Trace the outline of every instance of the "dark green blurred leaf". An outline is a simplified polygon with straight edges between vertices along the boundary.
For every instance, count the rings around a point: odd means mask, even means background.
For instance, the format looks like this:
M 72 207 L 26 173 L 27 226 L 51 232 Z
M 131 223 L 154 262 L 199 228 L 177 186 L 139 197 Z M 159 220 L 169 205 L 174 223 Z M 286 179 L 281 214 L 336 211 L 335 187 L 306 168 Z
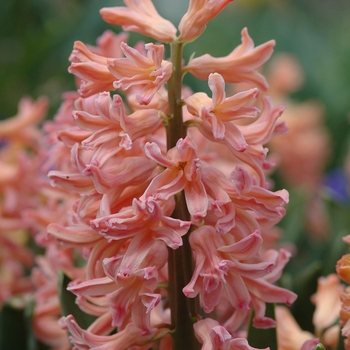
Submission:
M 30 350 L 40 350 L 44 348 L 40 347 L 35 337 L 34 330 L 33 331 L 32 317 L 34 312 L 35 304 L 34 300 L 32 300 L 26 307 L 24 310 L 24 321 L 26 326 L 27 332 L 27 349 Z
M 35 305 L 34 301 L 29 302 L 25 307 L 26 302 L 21 302 L 21 306 L 17 306 L 20 297 L 14 297 L 10 301 L 4 304 L 0 314 L 0 349 L 8 350 L 49 350 L 49 347 L 36 340 L 32 324 L 32 317 Z
M 64 317 L 70 314 L 74 316 L 76 320 L 80 327 L 84 329 L 88 328 L 92 322 L 96 319 L 96 317 L 86 314 L 81 310 L 75 302 L 76 298 L 74 294 L 67 290 L 67 286 L 71 281 L 69 277 L 61 270 L 59 274 L 58 285 L 58 293 L 60 302 L 61 310 Z
M 311 264 L 303 269 L 300 273 L 295 276 L 293 286 L 293 290 L 298 296 L 297 300 L 293 304 L 291 308 L 292 313 L 298 323 L 303 330 L 307 330 L 313 333 L 314 329 L 312 319 L 315 307 L 311 302 L 310 297 L 316 292 L 317 286 L 317 279 L 321 276 L 322 272 L 322 263 L 316 261 Z
M 308 194 L 303 191 L 297 190 L 290 190 L 290 199 L 289 203 L 287 207 L 287 215 L 283 219 L 280 224 L 283 229 L 283 240 L 289 242 L 296 244 L 300 241 L 304 232 L 305 216 L 305 210 L 307 203 L 308 198 Z
M 248 331 L 248 337 L 247 337 L 249 345 L 253 347 L 262 348 L 270 347 L 270 350 L 278 350 L 277 337 L 277 333 L 276 328 L 262 329 L 257 328 L 253 327 L 252 323 L 253 323 L 254 312 L 253 310 L 251 317 L 250 323 Z M 265 315 L 275 320 L 275 304 L 267 303 L 266 306 L 266 311 Z
M 324 346 L 322 346 L 324 345 L 320 343 L 318 344 L 317 345 L 315 349 L 316 350 L 326 350 Z
M 30 350 L 27 346 L 28 329 L 27 328 L 24 314 L 25 312 L 23 308 L 16 308 L 9 304 L 10 303 L 5 303 L 1 311 L 0 316 L 0 349 L 13 349 Z

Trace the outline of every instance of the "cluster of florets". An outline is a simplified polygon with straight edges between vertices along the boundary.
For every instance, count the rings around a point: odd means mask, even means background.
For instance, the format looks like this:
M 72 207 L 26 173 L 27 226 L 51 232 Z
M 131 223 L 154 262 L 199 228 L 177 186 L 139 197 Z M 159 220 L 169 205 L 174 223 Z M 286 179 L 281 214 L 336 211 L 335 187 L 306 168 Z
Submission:
M 275 285 L 290 255 L 287 251 L 272 249 L 263 240 L 284 214 L 289 195 L 285 190 L 271 191 L 264 173 L 273 166 L 266 158 L 268 150 L 264 147 L 274 135 L 286 132 L 286 125 L 278 120 L 283 111 L 283 106 L 272 107 L 271 99 L 262 94 L 269 88 L 259 69 L 273 53 L 274 40 L 255 47 L 247 29 L 243 29 L 241 44 L 225 57 L 215 58 L 208 54 L 185 61 L 174 53 L 170 61 L 164 58 L 164 44 L 139 43 L 132 47 L 127 44 L 128 36 L 107 31 L 99 38 L 95 48 L 76 41 L 71 57 L 69 71 L 77 77 L 78 92 L 66 94 L 61 108 L 53 121 L 45 124 L 46 142 L 50 146 L 45 166 L 53 189 L 45 188 L 42 214 L 36 218 L 41 227 L 49 221 L 44 208 L 51 208 L 50 222 L 46 229 L 47 237 L 41 232 L 36 240 L 47 248 L 48 256 L 38 263 L 37 282 L 43 288 L 56 283 L 57 269 L 63 269 L 73 280 L 67 289 L 77 296 L 77 305 L 87 314 L 97 317 L 87 329 L 83 329 L 71 314 L 58 320 L 60 327 L 69 331 L 71 341 L 75 349 L 148 349 L 157 344 L 159 349 L 171 349 L 171 335 L 174 331 L 173 312 L 168 302 L 172 293 L 169 282 L 173 273 L 167 266 L 173 250 L 190 249 L 190 260 L 184 263 L 192 275 L 181 288 L 188 299 L 199 299 L 200 309 L 194 318 L 193 332 L 203 349 L 252 349 L 244 337 L 250 313 L 254 310 L 253 326 L 262 328 L 275 327 L 275 321 L 265 315 L 266 303 L 293 304 L 296 294 Z M 190 0 L 188 11 L 181 20 L 178 28 L 160 16 L 150 0 L 125 0 L 126 7 L 105 8 L 100 11 L 103 19 L 109 23 L 122 26 L 125 31 L 135 31 L 167 44 L 175 50 L 196 39 L 203 31 L 207 22 L 217 15 L 232 0 Z M 194 93 L 181 85 L 183 74 L 191 74 L 199 79 L 208 80 L 211 96 L 201 92 Z M 45 334 L 44 319 L 58 319 L 59 309 L 53 294 L 58 291 L 53 287 L 50 296 L 52 308 L 37 319 L 39 336 Z M 48 342 L 57 339 L 56 346 L 67 346 L 58 326 L 41 338 Z M 227 83 L 250 83 L 252 88 L 226 96 Z M 87 263 L 78 269 L 75 264 L 77 252 Z M 38 298 L 38 304 L 47 302 L 45 295 Z M 172 91 L 181 91 L 179 100 Z M 179 212 L 179 203 L 185 203 Z M 171 145 L 170 138 L 177 141 Z

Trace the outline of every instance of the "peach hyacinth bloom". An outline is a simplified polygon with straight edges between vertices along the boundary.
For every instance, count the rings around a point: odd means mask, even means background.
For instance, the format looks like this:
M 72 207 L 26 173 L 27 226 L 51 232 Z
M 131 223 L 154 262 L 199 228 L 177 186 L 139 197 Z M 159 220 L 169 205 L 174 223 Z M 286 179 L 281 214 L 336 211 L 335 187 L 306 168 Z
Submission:
M 350 284 L 350 254 L 344 254 L 338 261 L 336 267 L 337 273 L 340 278 L 347 283 Z
M 121 48 L 126 58 L 108 59 L 108 68 L 112 74 L 116 77 L 116 81 L 113 83 L 115 88 L 125 91 L 134 86 L 138 86 L 143 89 L 136 95 L 137 102 L 141 105 L 146 105 L 150 103 L 155 94 L 169 79 L 172 73 L 172 66 L 171 62 L 163 60 L 164 49 L 164 45 L 156 45 L 152 43 L 145 44 L 146 55 L 143 55 L 137 50 L 129 46 L 125 43 L 121 43 Z
M 273 136 L 285 133 L 287 129 L 284 122 L 278 120 L 284 110 L 282 105 L 272 107 L 270 98 L 265 95 L 262 99 L 263 110 L 258 118 L 252 122 L 246 125 L 240 125 L 237 121 L 255 117 L 259 111 L 256 107 L 250 106 L 257 100 L 258 94 L 258 89 L 253 89 L 241 92 L 226 98 L 225 87 L 225 83 L 222 76 L 216 73 L 210 73 L 208 80 L 209 87 L 212 91 L 212 96 L 211 100 L 205 93 L 196 93 L 184 100 L 188 110 L 191 114 L 197 118 L 188 120 L 187 123 L 197 126 L 202 135 L 211 141 L 225 144 L 230 150 L 233 156 L 237 159 L 250 166 L 252 170 L 256 172 L 261 186 L 265 187 L 266 185 L 264 170 L 270 168 L 271 164 L 266 160 L 266 150 L 263 145 L 270 141 Z
M 126 7 L 122 7 L 102 8 L 100 11 L 102 18 L 108 23 L 121 26 L 126 31 L 132 31 L 140 33 L 146 36 L 149 36 L 161 42 L 167 43 L 173 41 L 176 36 L 176 29 L 173 24 L 159 15 L 151 0 L 124 0 Z
M 14 116 L 10 118 L 0 121 L 0 138 L 5 138 L 13 140 L 17 140 L 22 143 L 27 142 L 31 143 L 33 140 L 37 141 L 36 138 L 39 134 L 39 130 L 37 128 L 37 124 L 43 120 L 47 111 L 48 103 L 47 99 L 44 96 L 35 101 L 28 97 L 23 97 L 20 101 L 18 105 L 18 113 Z
M 276 56 L 269 69 L 269 80 L 270 88 L 269 92 L 274 98 L 287 106 L 286 111 L 281 119 L 287 124 L 289 131 L 283 139 L 277 136 L 268 145 L 276 158 L 279 166 L 278 170 L 285 182 L 296 189 L 300 189 L 308 196 L 306 208 L 305 223 L 306 230 L 317 238 L 326 237 L 331 229 L 325 203 L 322 199 L 321 192 L 323 185 L 324 173 L 331 150 L 330 136 L 324 123 L 324 108 L 319 101 L 308 100 L 297 104 L 288 95 L 299 90 L 304 80 L 304 75 L 298 59 L 290 54 L 284 53 Z
M 104 90 L 109 91 L 114 89 L 113 84 L 115 80 L 114 76 L 109 71 L 107 65 L 108 58 L 118 58 L 123 57 L 123 53 L 120 47 L 121 43 L 126 41 L 129 36 L 125 33 L 115 34 L 110 31 L 105 31 L 97 40 L 97 46 L 86 45 L 80 41 L 74 42 L 73 50 L 69 58 L 71 64 L 68 70 L 70 73 L 75 75 L 79 87 L 78 92 L 83 97 L 87 97 Z
M 277 331 L 279 350 L 297 350 L 302 349 L 309 350 L 313 350 L 318 343 L 322 343 L 326 348 L 333 349 L 337 348 L 339 339 L 339 325 L 336 324 L 341 310 L 341 295 L 344 302 L 344 287 L 339 283 L 339 278 L 333 273 L 326 277 L 322 277 L 318 279 L 318 285 L 316 293 L 312 297 L 312 301 L 316 307 L 313 317 L 313 323 L 315 327 L 315 335 L 301 329 L 287 308 L 278 305 L 276 309 Z
M 277 327 L 278 350 L 314 350 L 319 341 L 312 333 L 305 331 L 301 330 L 301 329 L 287 308 L 282 306 L 277 306 L 275 310 L 276 314 Z
M 210 73 L 215 72 L 223 76 L 224 80 L 228 83 L 232 83 L 247 82 L 255 84 L 259 88 L 266 91 L 268 88 L 268 83 L 262 74 L 258 72 L 258 68 L 268 60 L 272 54 L 275 44 L 274 40 L 269 41 L 254 48 L 254 43 L 248 33 L 248 29 L 244 28 L 241 33 L 242 40 L 242 44 L 237 47 L 227 56 L 219 58 L 215 58 L 208 54 L 195 58 L 191 59 L 187 65 L 183 68 L 185 72 L 189 72 L 196 77 L 203 80 L 207 79 Z
M 113 83 L 115 78 L 107 68 L 107 58 L 94 53 L 89 50 L 85 44 L 77 40 L 74 44 L 74 49 L 69 58 L 71 64 L 68 69 L 69 73 L 76 75 L 80 80 L 80 87 L 78 91 L 82 97 L 87 97 L 100 91 L 102 87 L 103 90 L 113 90 Z
M 59 320 L 59 324 L 63 329 L 68 331 L 71 335 L 69 338 L 74 345 L 74 349 L 78 350 L 97 349 L 133 349 L 131 348 L 140 349 L 147 349 L 154 338 L 154 340 L 157 339 L 157 335 L 162 335 L 162 329 L 152 328 L 151 332 L 142 335 L 139 328 L 132 323 L 129 323 L 117 333 L 109 336 L 96 334 L 96 330 L 99 325 L 94 323 L 86 330 L 82 329 L 78 324 L 73 315 L 66 316 L 68 317 L 63 317 Z M 141 347 L 147 344 L 146 347 Z
M 342 336 L 345 337 L 344 342 L 345 349 L 348 350 L 350 349 L 350 287 L 348 286 L 347 286 L 340 296 L 341 302 L 340 320 L 340 324 L 342 327 Z
M 35 291 L 34 296 L 35 300 L 35 304 L 32 321 L 35 335 L 43 343 L 49 345 L 51 350 L 68 350 L 70 346 L 66 332 L 59 327 L 58 322 L 61 315 L 60 302 L 58 296 L 58 278 L 60 270 L 70 274 L 70 276 L 75 278 L 79 277 L 78 270 L 73 267 L 72 254 L 72 250 L 59 248 L 54 245 L 56 244 L 51 244 L 46 251 L 45 256 L 37 256 L 37 265 L 32 272 L 32 279 L 35 286 Z
M 269 80 L 270 88 L 269 93 L 273 98 L 287 106 L 286 111 L 281 118 L 285 121 L 288 126 L 289 130 L 288 134 L 283 137 L 283 141 L 280 136 L 275 138 L 269 143 L 272 151 L 279 156 L 279 169 L 284 179 L 292 186 L 314 189 L 320 185 L 324 171 L 330 152 L 330 137 L 324 123 L 324 108 L 320 102 L 311 100 L 300 103 L 297 103 L 290 99 L 289 94 L 293 93 L 299 90 L 304 80 L 304 76 L 301 65 L 296 58 L 289 54 L 278 54 L 271 63 L 269 74 Z M 294 166 L 297 162 L 298 169 Z M 294 147 L 290 147 L 291 143 Z
M 244 350 L 258 350 L 258 349 L 250 346 L 245 338 L 233 338 L 231 334 L 222 326 L 217 321 L 210 318 L 207 318 L 202 320 L 198 321 L 194 324 L 194 329 L 196 337 L 202 345 L 201 350 L 237 350 L 235 349 Z M 264 349 L 259 349 L 260 350 L 268 350 L 269 348 Z
M 316 293 L 311 297 L 311 301 L 315 304 L 316 308 L 313 317 L 313 323 L 315 327 L 315 335 L 320 338 L 323 345 L 327 348 L 335 349 L 339 342 L 339 336 L 340 326 L 338 323 L 342 305 L 341 300 L 341 296 L 344 290 L 344 286 L 340 282 L 339 277 L 335 274 L 330 274 L 329 276 L 318 278 L 318 284 Z
M 179 29 L 180 33 L 179 40 L 182 41 L 187 42 L 195 40 L 204 30 L 208 22 L 212 19 L 220 12 L 230 3 L 234 0 L 190 0 L 188 10 L 182 18 L 179 24 Z
M 30 236 L 31 228 L 24 216 L 24 211 L 36 208 L 38 200 L 38 187 L 37 182 L 32 180 L 38 178 L 39 168 L 44 159 L 44 154 L 40 142 L 42 135 L 38 125 L 44 118 L 47 110 L 47 100 L 43 96 L 35 101 L 28 97 L 24 97 L 18 104 L 18 111 L 16 115 L 0 122 L 0 139 L 1 143 L 0 150 L 0 270 L 0 307 L 3 302 L 13 296 L 33 291 L 33 285 L 29 276 L 25 276 L 25 270 L 31 267 L 34 262 L 33 252 L 27 246 Z

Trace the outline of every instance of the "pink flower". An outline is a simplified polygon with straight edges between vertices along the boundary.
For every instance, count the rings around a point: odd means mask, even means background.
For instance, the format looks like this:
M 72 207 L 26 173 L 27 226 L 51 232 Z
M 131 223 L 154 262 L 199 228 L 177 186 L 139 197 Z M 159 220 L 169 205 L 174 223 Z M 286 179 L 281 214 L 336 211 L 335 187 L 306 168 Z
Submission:
M 45 344 L 50 346 L 51 349 L 63 350 L 68 348 L 69 344 L 67 333 L 59 327 L 58 322 L 61 312 L 58 295 L 58 275 L 59 271 L 63 271 L 73 277 L 81 277 L 83 270 L 73 267 L 72 250 L 59 248 L 53 244 L 47 247 L 45 256 L 37 256 L 37 267 L 34 268 L 31 275 L 35 288 L 34 297 L 35 303 L 32 320 L 35 337 Z
M 132 206 L 123 208 L 119 213 L 113 214 L 100 218 L 91 221 L 92 227 L 106 238 L 116 240 L 143 234 L 146 233 L 150 240 L 157 239 L 163 240 L 170 248 L 175 249 L 182 245 L 182 241 L 181 237 L 187 232 L 190 226 L 189 222 L 174 219 L 167 215 L 171 213 L 174 204 L 172 200 L 159 202 L 152 197 L 148 197 L 143 200 L 133 199 Z
M 189 7 L 187 11 L 180 21 L 179 25 L 179 29 L 180 33 L 179 40 L 186 42 L 192 41 L 196 39 L 204 30 L 208 22 L 212 19 L 220 12 L 233 0 L 190 0 Z
M 216 321 L 210 318 L 206 318 L 198 321 L 193 325 L 195 334 L 198 340 L 202 345 L 201 350 L 214 350 L 218 349 L 229 350 L 229 341 L 232 337 L 230 333 Z
M 248 164 L 256 173 L 259 177 L 261 186 L 265 187 L 265 179 L 264 170 L 271 166 L 266 160 L 267 149 L 263 147 L 276 134 L 286 133 L 287 129 L 284 123 L 277 120 L 285 109 L 282 105 L 272 108 L 270 98 L 265 96 L 262 99 L 263 111 L 257 119 L 247 125 L 240 125 L 243 123 L 237 123 L 238 119 L 256 117 L 259 111 L 257 108 L 252 106 L 258 96 L 258 89 L 253 89 L 239 93 L 227 98 L 225 92 L 225 83 L 222 76 L 216 73 L 209 74 L 209 86 L 212 91 L 212 100 L 204 93 L 196 93 L 184 100 L 190 113 L 198 118 L 187 120 L 188 125 L 197 126 L 200 132 L 208 139 L 214 142 L 225 144 L 230 150 L 235 160 Z
M 117 242 L 113 242 L 113 246 L 115 251 L 115 256 L 103 259 L 103 263 L 104 277 L 98 277 L 94 278 L 90 275 L 90 280 L 81 282 L 77 280 L 70 284 L 68 289 L 79 296 L 84 296 L 89 297 L 92 302 L 96 301 L 99 304 L 98 298 L 105 302 L 109 307 L 111 311 L 113 327 L 122 327 L 125 321 L 131 317 L 133 323 L 141 330 L 143 335 L 150 333 L 152 329 L 150 315 L 151 310 L 159 303 L 161 296 L 155 290 L 158 284 L 158 271 L 165 265 L 168 255 L 166 247 L 162 242 L 149 239 L 147 232 L 136 236 L 132 239 L 123 255 L 123 246 L 127 241 Z M 101 263 L 101 257 L 94 262 Z M 97 310 L 97 308 L 87 307 L 91 310 Z M 110 254 L 113 254 L 109 247 Z M 104 299 L 106 295 L 108 299 Z
M 156 143 L 147 143 L 145 146 L 146 155 L 167 168 L 152 180 L 143 197 L 147 197 L 152 196 L 156 199 L 166 200 L 180 191 L 184 190 L 187 205 L 189 212 L 194 219 L 202 218 L 206 215 L 208 203 L 208 199 L 201 179 L 202 173 L 200 159 L 198 158 L 193 144 L 187 136 L 185 139 L 179 139 L 176 146 L 167 152 L 167 157 L 163 156 L 159 147 Z
M 158 272 L 166 263 L 168 256 L 166 246 L 161 241 L 151 241 L 148 249 L 145 249 L 146 241 L 149 241 L 145 235 L 142 237 L 135 237 L 130 244 L 122 260 L 118 257 L 104 260 L 104 268 L 109 277 L 115 280 L 118 288 L 111 296 L 110 305 L 113 319 L 112 326 L 121 326 L 126 316 L 130 314 L 134 324 L 143 330 L 144 334 L 149 333 L 152 327 L 150 317 L 150 311 L 161 301 L 161 295 L 155 291 L 158 284 Z
M 30 292 L 33 290 L 33 285 L 29 277 L 25 277 L 24 269 L 33 266 L 33 260 L 32 252 L 20 242 L 28 239 L 24 235 L 24 231 L 14 230 L 14 228 L 11 230 L 5 229 L 5 227 L 1 226 L 0 235 L 0 254 L 1 258 L 0 265 L 0 307 L 2 307 L 3 303 L 12 296 Z M 1 225 L 5 222 L 4 218 L 0 218 Z
M 303 331 L 299 326 L 287 308 L 282 306 L 277 306 L 276 309 L 277 331 L 277 335 L 279 347 L 280 350 L 295 350 L 300 349 L 305 342 L 309 341 L 314 339 L 314 335 L 309 332 Z M 318 344 L 318 338 L 317 341 Z
M 87 97 L 99 92 L 109 90 L 114 90 L 113 83 L 115 78 L 108 69 L 107 64 L 107 57 L 101 56 L 90 51 L 85 44 L 77 40 L 74 44 L 74 48 L 70 58 L 71 64 L 67 71 L 81 79 L 80 86 L 78 91 L 81 96 Z
M 148 183 L 151 176 L 155 169 L 155 164 L 152 160 L 142 157 L 134 156 L 136 157 L 122 157 L 114 156 L 109 158 L 105 164 L 99 162 L 99 160 L 93 159 L 91 160 L 90 164 L 79 164 L 80 169 L 84 177 L 92 179 L 96 191 L 101 194 L 114 193 L 116 199 L 126 186 L 130 186 L 137 185 L 144 182 Z M 78 149 L 75 147 L 74 151 Z
M 123 349 L 127 349 L 138 344 L 140 346 L 146 343 L 150 343 L 162 330 L 158 330 L 157 328 L 152 328 L 151 332 L 146 334 L 132 323 L 128 323 L 123 329 L 112 335 L 102 334 L 94 334 L 89 328 L 94 325 L 90 326 L 87 330 L 83 330 L 77 323 L 72 315 L 66 317 L 62 317 L 59 321 L 59 325 L 64 329 L 69 331 L 70 335 L 69 339 L 74 345 L 74 349 L 81 350 L 85 350 L 89 349 L 94 350 Z
M 14 116 L 5 120 L 0 120 L 0 138 L 4 137 L 9 138 L 17 139 L 22 142 L 29 141 L 29 136 L 34 138 L 39 137 L 37 132 L 33 127 L 37 124 L 44 119 L 48 106 L 48 102 L 46 98 L 42 97 L 35 101 L 28 97 L 26 97 L 21 99 L 18 105 L 18 113 Z
M 128 38 L 128 33 L 124 32 L 117 34 L 110 30 L 106 30 L 100 37 L 98 37 L 96 41 L 97 45 L 92 47 L 89 45 L 87 45 L 90 50 L 95 53 L 102 56 L 110 58 L 116 58 L 123 57 L 123 53 L 120 47 L 121 42 L 126 42 Z
M 71 226 L 65 226 L 61 224 L 56 223 L 52 223 L 48 225 L 47 229 L 47 233 L 51 235 L 61 244 L 65 246 L 72 247 L 87 247 L 95 245 L 102 237 L 94 230 L 90 227 L 81 222 Z
M 231 334 L 222 326 L 216 321 L 209 318 L 207 318 L 196 322 L 193 327 L 194 327 L 195 335 L 198 340 L 202 345 L 201 350 L 259 350 L 255 348 L 248 345 L 248 341 L 243 338 L 233 338 Z M 268 350 L 268 348 L 264 350 Z
M 256 117 L 259 111 L 256 107 L 251 106 L 255 103 L 259 93 L 257 89 L 252 89 L 248 91 L 242 92 L 228 98 L 226 98 L 225 87 L 225 83 L 223 77 L 217 73 L 213 73 L 209 75 L 208 82 L 210 88 L 212 92 L 212 100 L 204 93 L 196 93 L 184 100 L 190 113 L 201 118 L 201 128 L 205 128 L 212 132 L 214 139 L 220 141 L 224 139 L 228 142 L 238 151 L 244 151 L 248 145 L 245 140 L 243 135 L 239 129 L 232 121 L 248 117 Z
M 316 294 L 313 295 L 311 300 L 316 305 L 316 309 L 313 315 L 313 323 L 315 327 L 315 333 L 317 336 L 321 336 L 325 329 L 326 329 L 336 322 L 339 316 L 341 309 L 341 305 L 340 294 L 344 289 L 340 282 L 339 277 L 335 274 L 331 274 L 326 277 L 320 277 L 318 280 L 318 285 Z
M 272 256 L 267 255 L 264 259 L 265 263 L 269 262 L 275 264 L 275 268 L 272 272 L 261 278 L 253 279 L 248 276 L 244 278 L 244 282 L 249 290 L 251 298 L 252 306 L 255 312 L 253 323 L 254 327 L 259 328 L 268 328 L 276 326 L 275 320 L 265 316 L 266 307 L 266 303 L 282 303 L 289 306 L 296 300 L 297 296 L 296 294 L 286 289 L 277 286 L 273 284 L 279 277 L 282 270 L 289 259 L 290 254 L 282 249 L 280 252 L 272 251 Z
M 242 30 L 242 44 L 233 50 L 228 56 L 220 58 L 215 58 L 208 54 L 192 59 L 184 69 L 185 72 L 189 72 L 199 79 L 207 79 L 210 73 L 216 72 L 222 75 L 226 82 L 234 83 L 243 82 L 250 82 L 256 85 L 263 90 L 268 90 L 268 85 L 265 78 L 256 70 L 269 59 L 272 53 L 275 42 L 272 40 L 256 47 L 254 47 L 254 42 L 250 37 L 246 28 Z
M 108 60 L 108 69 L 117 79 L 114 83 L 114 87 L 117 89 L 127 90 L 134 85 L 143 88 L 136 97 L 139 104 L 145 105 L 149 104 L 155 94 L 168 80 L 172 74 L 172 63 L 163 60 L 164 46 L 151 43 L 145 45 L 145 49 L 147 50 L 147 56 L 142 55 L 140 52 L 124 43 L 122 43 L 121 48 L 126 57 Z
M 85 177 L 78 172 L 74 173 L 69 173 L 62 171 L 57 170 L 53 170 L 48 173 L 48 177 L 50 178 L 50 182 L 52 187 L 58 186 L 70 191 L 77 193 L 84 194 L 91 193 L 94 189 L 94 187 L 92 179 Z
M 250 210 L 255 211 L 258 216 L 274 219 L 276 216 L 281 218 L 284 212 L 282 206 L 288 203 L 289 199 L 289 193 L 285 190 L 281 190 L 274 192 L 270 191 L 255 184 L 248 172 L 243 166 L 236 166 L 234 170 L 231 173 L 230 178 L 233 188 L 227 188 L 224 184 L 224 187 L 234 203 L 244 209 L 247 209 L 248 205 Z
M 275 264 L 270 262 L 266 263 L 259 263 L 251 264 L 242 262 L 256 255 L 260 248 L 262 241 L 258 232 L 254 232 L 238 242 L 224 247 L 225 243 L 222 237 L 217 234 L 214 228 L 210 226 L 202 226 L 191 233 L 189 240 L 193 251 L 195 252 L 195 258 L 196 266 L 191 280 L 188 285 L 184 287 L 183 292 L 188 297 L 194 297 L 199 294 L 203 309 L 207 313 L 211 312 L 220 301 L 222 290 L 225 290 L 227 298 L 234 307 L 241 310 L 249 310 L 250 297 L 248 290 L 241 276 L 250 276 L 253 278 L 262 277 L 272 270 Z
M 288 134 L 283 137 L 276 137 L 269 143 L 269 147 L 274 154 L 278 155 L 279 161 L 279 170 L 283 178 L 290 186 L 304 188 L 314 197 L 317 190 L 322 182 L 327 162 L 331 153 L 331 147 L 330 134 L 323 122 L 324 114 L 324 108 L 320 103 L 313 101 L 308 101 L 296 105 L 288 104 L 286 111 L 282 117 L 289 130 Z M 325 235 L 328 233 L 329 221 L 326 217 L 325 210 L 319 210 L 322 206 L 321 201 L 316 201 L 312 204 L 308 204 L 310 214 L 307 214 L 310 224 L 307 230 L 313 229 L 314 232 L 321 232 Z M 298 170 L 294 167 L 295 163 L 299 164 Z
M 82 147 L 87 150 L 93 150 L 92 163 L 98 162 L 101 165 L 114 155 L 124 149 L 129 151 L 132 147 L 133 141 L 151 133 L 157 129 L 161 124 L 161 119 L 158 114 L 157 110 L 152 108 L 139 110 L 129 115 L 126 114 L 124 104 L 122 98 L 116 94 L 111 98 L 109 92 L 103 92 L 94 97 L 94 103 L 95 111 L 87 110 L 81 104 L 79 99 L 76 103 L 77 107 L 83 107 L 83 109 L 76 109 L 73 113 L 73 118 L 76 125 L 81 129 L 87 132 L 86 137 L 80 141 Z M 74 131 L 71 135 L 73 141 L 76 134 Z M 70 136 L 67 133 L 66 139 Z
M 34 210 L 41 201 L 41 194 L 39 194 L 39 182 L 43 177 L 40 167 L 46 155 L 41 143 L 42 134 L 37 125 L 45 116 L 47 108 L 47 99 L 42 97 L 35 101 L 28 97 L 20 99 L 17 115 L 0 122 L 0 137 L 1 141 L 0 154 L 0 273 L 0 308 L 5 300 L 15 295 L 28 293 L 34 289 L 29 276 L 26 276 L 25 269 L 32 267 L 34 260 L 33 253 L 28 245 L 32 226 L 24 216 L 24 211 Z
M 284 190 L 273 192 L 261 187 L 254 182 L 253 179 L 248 172 L 243 166 L 237 165 L 231 173 L 229 181 L 224 175 L 224 174 L 214 168 L 207 168 L 208 171 L 203 172 L 203 182 L 206 188 L 210 188 L 214 199 L 214 204 L 225 193 L 230 199 L 236 208 L 242 209 L 244 211 L 249 210 L 249 213 L 243 215 L 245 216 L 251 216 L 250 212 L 254 212 L 256 214 L 253 218 L 269 218 L 269 220 L 277 220 L 282 218 L 284 212 L 283 207 L 288 201 L 288 192 Z
M 122 7 L 102 8 L 100 11 L 103 20 L 110 24 L 122 26 L 123 30 L 128 31 L 132 31 L 140 33 L 146 36 L 149 36 L 161 42 L 170 42 L 174 40 L 176 36 L 176 29 L 172 23 L 160 16 L 150 0 L 124 0 L 126 7 Z
M 296 299 L 296 294 L 287 290 L 274 285 L 273 283 L 277 281 L 280 277 L 284 267 L 289 260 L 290 256 L 290 253 L 282 249 L 280 251 L 270 250 L 258 258 L 258 262 L 267 264 L 269 263 L 274 265 L 273 270 L 262 277 L 254 278 L 247 275 L 242 275 L 242 277 L 250 295 L 251 301 L 250 305 L 254 310 L 253 326 L 257 328 L 270 328 L 276 326 L 276 322 L 271 318 L 265 316 L 266 307 L 266 303 L 283 303 L 290 306 Z M 236 331 L 242 326 L 243 322 L 249 318 L 249 313 L 245 310 L 236 309 L 223 324 L 231 331 Z M 219 250 L 223 252 L 229 251 L 230 246 L 222 246 Z M 252 260 L 256 263 L 256 259 Z

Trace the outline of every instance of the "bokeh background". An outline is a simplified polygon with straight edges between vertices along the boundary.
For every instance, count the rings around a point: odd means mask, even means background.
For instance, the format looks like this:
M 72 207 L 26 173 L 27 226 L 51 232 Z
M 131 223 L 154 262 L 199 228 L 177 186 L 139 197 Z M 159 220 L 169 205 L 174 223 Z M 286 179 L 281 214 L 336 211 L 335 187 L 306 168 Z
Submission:
M 315 127 L 326 131 L 328 139 L 326 145 L 327 157 L 316 147 L 304 166 L 321 157 L 325 158 L 320 167 L 320 178 L 313 184 L 290 182 L 279 170 L 271 175 L 278 189 L 284 187 L 290 191 L 291 198 L 286 217 L 280 224 L 283 244 L 291 244 L 297 253 L 286 270 L 282 283 L 299 293 L 299 298 L 294 307 L 294 314 L 304 329 L 312 330 L 312 307 L 309 296 L 315 291 L 317 277 L 333 272 L 336 261 L 349 249 L 340 239 L 350 233 L 349 193 L 346 189 L 350 182 L 346 175 L 345 164 L 348 155 L 350 134 L 349 124 L 350 116 L 350 0 L 236 0 L 209 24 L 204 34 L 196 41 L 186 46 L 185 51 L 187 58 L 194 52 L 198 56 L 208 52 L 214 56 L 225 56 L 240 43 L 240 31 L 245 26 L 257 45 L 272 39 L 276 40 L 275 55 L 282 53 L 292 54 L 297 60 L 305 80 L 298 89 L 287 94 L 288 103 L 295 107 L 309 101 L 317 101 L 321 111 Z M 16 114 L 18 100 L 26 94 L 35 98 L 43 94 L 51 100 L 48 118 L 52 118 L 60 103 L 61 95 L 64 91 L 75 89 L 74 78 L 66 71 L 69 65 L 68 58 L 76 39 L 94 45 L 97 37 L 107 29 L 121 31 L 103 22 L 98 13 L 99 8 L 122 5 L 122 0 L 0 0 L 0 119 Z M 154 4 L 162 15 L 177 24 L 187 8 L 188 0 L 165 1 L 154 0 Z M 289 137 L 287 148 L 292 149 L 302 143 L 306 150 L 315 145 L 313 137 L 305 135 L 304 139 Z M 287 154 L 291 168 L 286 170 L 290 175 L 294 170 L 304 172 L 300 159 Z M 208 90 L 205 83 L 187 79 L 193 90 Z M 312 217 L 322 232 L 311 232 L 309 212 Z M 300 114 L 299 119 L 308 121 L 308 115 L 295 108 L 293 113 Z M 133 32 L 129 38 L 132 43 L 144 38 Z M 310 209 L 312 205 L 316 207 L 316 213 Z

